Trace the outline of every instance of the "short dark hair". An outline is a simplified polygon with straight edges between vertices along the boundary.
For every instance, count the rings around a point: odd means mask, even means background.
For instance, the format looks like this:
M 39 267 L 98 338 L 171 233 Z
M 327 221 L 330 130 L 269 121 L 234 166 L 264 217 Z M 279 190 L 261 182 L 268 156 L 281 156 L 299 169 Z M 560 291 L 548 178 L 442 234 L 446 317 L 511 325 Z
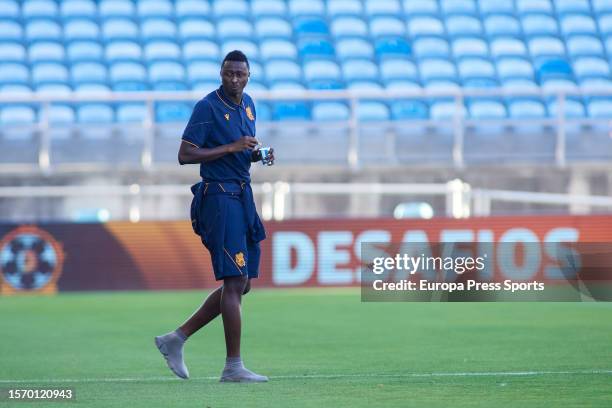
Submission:
M 250 67 L 248 59 L 244 53 L 239 50 L 235 50 L 228 53 L 223 60 L 222 65 L 223 66 L 226 61 L 230 61 L 245 62 L 247 66 L 247 67 L 250 71 Z

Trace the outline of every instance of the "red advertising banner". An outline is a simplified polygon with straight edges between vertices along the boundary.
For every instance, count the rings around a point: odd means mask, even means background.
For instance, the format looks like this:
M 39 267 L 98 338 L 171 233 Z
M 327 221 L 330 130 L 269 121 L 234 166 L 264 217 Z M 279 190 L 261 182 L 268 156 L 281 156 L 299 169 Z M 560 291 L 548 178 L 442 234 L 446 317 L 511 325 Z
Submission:
M 361 242 L 397 243 L 416 242 L 433 245 L 440 242 L 474 242 L 487 244 L 494 263 L 498 244 L 526 243 L 538 253 L 509 267 L 496 267 L 496 279 L 521 279 L 528 272 L 545 281 L 547 272 L 558 262 L 547 248 L 566 243 L 612 243 L 612 216 L 531 216 L 527 217 L 497 217 L 462 219 L 402 220 L 385 219 L 299 220 L 266 223 L 268 237 L 262 244 L 261 278 L 254 284 L 269 287 L 331 286 L 356 286 L 360 284 Z M 130 290 L 195 289 L 215 286 L 209 255 L 192 230 L 189 221 L 174 222 L 111 222 L 103 224 L 78 224 L 0 225 L 0 294 L 86 290 Z

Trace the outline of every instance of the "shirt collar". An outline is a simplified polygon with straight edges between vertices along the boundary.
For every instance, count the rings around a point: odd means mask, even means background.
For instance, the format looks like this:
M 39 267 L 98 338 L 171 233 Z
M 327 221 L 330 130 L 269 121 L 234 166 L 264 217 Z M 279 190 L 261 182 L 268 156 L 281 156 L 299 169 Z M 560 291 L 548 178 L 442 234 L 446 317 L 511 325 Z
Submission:
M 218 94 L 221 99 L 226 103 L 232 107 L 235 108 L 239 108 L 240 106 L 244 106 L 244 94 L 243 96 L 240 104 L 237 104 L 230 99 L 225 93 L 223 89 L 223 86 L 221 85 L 218 90 Z

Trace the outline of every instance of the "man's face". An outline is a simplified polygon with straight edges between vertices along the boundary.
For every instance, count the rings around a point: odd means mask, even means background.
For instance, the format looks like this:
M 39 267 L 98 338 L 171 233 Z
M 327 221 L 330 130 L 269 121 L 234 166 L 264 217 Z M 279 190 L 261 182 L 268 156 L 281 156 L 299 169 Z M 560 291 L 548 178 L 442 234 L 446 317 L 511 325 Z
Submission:
M 240 95 L 247 84 L 249 76 L 249 71 L 245 62 L 235 61 L 227 61 L 222 65 L 221 74 L 223 89 L 231 96 Z

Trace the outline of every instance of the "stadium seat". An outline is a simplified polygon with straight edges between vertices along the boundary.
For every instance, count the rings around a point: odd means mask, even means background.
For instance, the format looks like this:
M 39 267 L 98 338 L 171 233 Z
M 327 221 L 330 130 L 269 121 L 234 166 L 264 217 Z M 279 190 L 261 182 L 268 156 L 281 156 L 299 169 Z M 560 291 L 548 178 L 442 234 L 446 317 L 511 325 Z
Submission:
M 251 12 L 253 16 L 256 20 L 262 17 L 282 17 L 286 15 L 287 11 L 286 3 L 281 0 L 251 0 Z
M 84 94 L 103 94 L 110 93 L 111 89 L 107 85 L 103 84 L 95 83 L 83 83 L 81 84 L 76 84 L 73 90 L 77 93 Z
M 260 63 L 252 60 L 249 63 L 250 67 L 249 72 L 250 70 L 250 79 L 256 81 L 263 81 L 265 75 L 263 67 Z
M 307 82 L 319 80 L 341 80 L 341 70 L 335 62 L 329 61 L 312 61 L 306 63 L 304 67 L 304 78 Z
M 458 116 L 461 117 L 466 117 L 466 111 L 465 107 L 458 111 L 455 101 L 434 101 L 430 106 L 430 115 L 431 119 L 436 120 L 445 120 L 452 119 Z
M 496 101 L 484 100 L 475 100 L 470 102 L 468 108 L 469 116 L 473 119 L 502 119 L 507 117 L 506 107 L 501 103 Z
M 484 89 L 499 88 L 499 83 L 495 78 L 491 77 L 475 77 L 469 78 L 469 77 L 461 82 L 464 89 Z
M 280 81 L 272 84 L 270 88 L 272 90 L 295 90 L 299 91 L 307 89 L 305 87 L 305 86 L 300 83 L 293 81 Z
M 149 86 L 147 82 L 138 80 L 130 80 L 126 81 L 113 82 L 112 86 L 112 90 L 118 92 L 133 92 L 149 90 Z
M 71 19 L 65 22 L 64 29 L 64 41 L 90 40 L 95 41 L 100 38 L 99 26 L 94 22 L 90 20 L 86 19 Z
M 325 39 L 315 38 L 307 38 L 301 39 L 298 43 L 298 48 L 299 54 L 303 61 L 311 59 L 326 59 L 324 58 L 335 59 L 335 51 L 333 45 L 329 41 Z
M 310 112 L 308 108 L 305 103 L 297 102 L 293 103 L 281 102 L 274 104 L 273 109 L 273 116 L 274 120 L 281 121 L 295 121 L 310 120 Z
M 583 104 L 575 100 L 567 99 L 564 105 L 564 116 L 570 118 L 581 118 L 586 116 L 586 112 Z M 549 116 L 554 117 L 558 116 L 559 109 L 558 100 L 553 100 L 547 104 L 547 108 Z
M 561 15 L 571 13 L 590 13 L 590 9 L 589 0 L 555 0 L 555 6 L 557 13 Z
M 230 52 L 234 50 L 241 50 L 251 61 L 251 59 L 255 60 L 259 59 L 259 50 L 255 42 L 251 41 L 243 40 L 230 40 L 225 42 L 221 46 L 221 51 L 223 56 Z
M 111 63 L 123 61 L 140 61 L 142 57 L 142 51 L 140 46 L 136 42 L 128 41 L 116 41 L 107 44 L 105 51 L 105 57 L 107 62 Z
M 65 19 L 80 18 L 87 18 L 92 20 L 97 18 L 97 13 L 96 4 L 91 0 L 65 0 L 60 3 L 61 16 Z
M 342 63 L 342 70 L 344 81 L 369 80 L 374 81 L 378 79 L 378 68 L 376 64 L 369 60 L 363 59 L 357 59 L 353 60 L 349 60 Z
M 166 61 L 176 61 L 181 59 L 181 51 L 178 45 L 173 42 L 167 41 L 154 41 L 146 44 L 144 48 L 144 52 L 145 60 L 149 62 Z
M 611 73 L 609 63 L 605 60 L 601 58 L 589 57 L 583 57 L 575 60 L 573 64 L 573 69 L 574 73 L 578 79 L 581 79 L 591 77 L 600 77 L 609 78 Z
M 293 17 L 310 16 L 321 16 L 325 13 L 325 8 L 324 4 L 322 0 L 289 0 L 288 3 L 289 14 Z
M 568 36 L 580 34 L 597 35 L 597 28 L 594 20 L 590 16 L 573 14 L 574 15 L 567 15 L 561 19 L 561 28 L 564 35 Z
M 69 95 L 72 91 L 71 87 L 66 84 L 62 83 L 42 83 L 44 84 L 37 85 L 35 91 L 39 94 L 53 96 L 65 96 Z
M 596 78 L 590 77 L 592 78 L 587 78 L 580 80 L 580 87 L 588 91 L 593 91 L 591 90 L 599 91 L 601 90 L 612 91 L 612 80 L 605 78 Z
M 365 22 L 361 18 L 350 16 L 340 17 L 334 19 L 331 24 L 331 31 L 333 36 L 337 38 L 348 37 L 363 37 L 365 38 L 368 34 L 368 28 Z
M 221 61 L 221 54 L 220 49 L 216 42 L 205 40 L 193 40 L 184 43 L 182 52 L 184 58 L 187 62 L 203 60 L 217 61 Z
M 538 101 L 530 99 L 516 99 L 509 102 L 508 105 L 508 109 L 509 117 L 518 119 L 525 118 L 546 118 L 546 109 L 542 103 Z
M 298 36 L 326 36 L 330 35 L 328 26 L 325 20 L 315 17 L 301 17 L 294 20 L 294 25 L 295 31 Z
M 233 16 L 244 16 L 248 15 L 249 11 L 249 7 L 246 1 L 242 0 L 212 0 L 212 8 L 215 16 L 218 18 Z
M 188 78 L 190 82 L 197 82 L 216 81 L 220 81 L 220 68 L 218 63 L 206 61 L 196 61 L 188 64 L 187 69 Z
M 260 19 L 255 23 L 255 30 L 257 35 L 259 39 L 268 39 L 272 38 L 291 39 L 292 35 L 292 28 L 290 24 L 286 21 L 282 19 L 278 18 L 269 17 Z
M 88 83 L 106 83 L 108 76 L 106 67 L 100 63 L 94 62 L 80 62 L 72 65 L 70 69 L 70 77 L 73 84 Z
M 29 124 L 34 123 L 36 119 L 36 115 L 34 110 L 30 107 L 26 106 L 14 105 L 9 106 L 5 106 L 0 109 L 0 123 L 3 125 L 8 125 Z
M 340 61 L 352 58 L 361 58 L 374 59 L 374 49 L 371 42 L 361 38 L 347 38 L 336 41 L 336 55 Z
M 375 41 L 375 50 L 376 54 L 381 60 L 385 58 L 397 58 L 408 57 L 411 53 L 411 49 L 409 44 L 404 38 L 400 37 L 385 37 L 387 38 L 382 38 Z
M 523 30 L 526 36 L 535 36 L 539 35 L 544 36 L 546 35 L 553 36 L 557 35 L 559 31 L 557 21 L 551 16 L 539 14 L 529 14 L 522 17 L 521 22 Z
M 64 83 L 68 82 L 69 76 L 68 71 L 64 65 L 56 63 L 40 63 L 32 65 L 31 71 L 32 79 L 32 84 L 36 85 L 44 83 Z
M 2 6 L 0 9 L 0 19 L 4 19 L 17 20 L 20 14 L 19 7 L 18 3 L 14 0 L 6 0 L 2 2 Z
M 453 14 L 470 15 L 477 14 L 476 6 L 474 0 L 441 0 L 441 8 L 443 13 L 449 15 Z
M 74 111 L 70 106 L 62 105 L 50 105 L 48 112 L 48 119 L 51 124 L 70 124 L 76 122 L 76 115 Z
M 388 59 L 381 62 L 380 67 L 380 76 L 382 80 L 386 82 L 396 80 L 409 80 L 414 81 L 418 80 L 418 74 L 417 69 L 413 62 L 400 59 Z
M 565 54 L 565 48 L 563 42 L 557 38 L 551 37 L 536 37 L 529 40 L 528 45 L 530 53 L 533 58 L 550 57 L 563 57 Z
M 503 79 L 512 78 L 526 78 L 531 79 L 534 75 L 534 71 L 533 67 L 531 63 L 524 59 L 518 58 L 511 57 L 507 58 L 502 58 L 496 62 L 498 76 Z
M 605 13 L 612 12 L 612 1 L 610 0 L 592 0 L 592 5 L 595 12 L 600 13 Z
M 5 62 L 16 62 L 23 63 L 26 59 L 26 53 L 25 49 L 22 44 L 11 42 L 0 42 L 0 61 Z
M 372 121 L 386 121 L 390 119 L 390 113 L 389 109 L 386 104 L 381 102 L 371 101 L 362 101 L 357 105 L 356 114 L 359 121 L 363 121 L 367 122 Z
M 457 16 L 452 16 L 448 17 L 445 21 L 446 29 L 447 33 L 451 36 L 476 36 L 482 34 L 483 30 L 481 22 L 477 18 L 469 16 L 459 15 Z
M 101 0 L 99 3 L 98 8 L 100 16 L 104 19 L 119 17 L 133 18 L 136 12 L 133 1 L 127 0 Z
M 105 41 L 126 40 L 135 41 L 139 41 L 139 27 L 133 22 L 126 18 L 113 18 L 103 22 L 102 29 L 103 37 Z
M 571 57 L 592 56 L 604 56 L 604 49 L 600 39 L 594 36 L 579 35 L 577 36 L 573 36 L 566 40 L 566 44 L 568 53 Z
M 162 62 L 158 62 L 152 63 L 149 67 L 149 80 L 151 83 L 165 81 L 183 81 L 185 78 L 185 71 L 183 65 L 179 63 L 175 62 L 167 61 Z
M 476 57 L 487 58 L 489 53 L 488 52 L 488 47 L 487 43 L 483 40 L 479 38 L 473 37 L 466 37 L 462 38 L 454 39 L 452 46 L 453 56 L 458 59 L 469 57 Z
M 362 1 L 358 0 L 327 0 L 327 10 L 328 14 L 331 18 L 335 18 L 339 16 L 360 16 L 363 12 L 363 8 Z
M 516 9 L 519 14 L 538 13 L 552 14 L 552 6 L 549 0 L 516 0 Z
M 154 17 L 158 17 L 165 18 L 173 17 L 174 11 L 173 5 L 170 1 L 166 0 L 139 0 L 137 3 L 137 11 L 140 18 L 143 19 Z
M 179 81 L 162 81 L 160 82 L 156 82 L 152 84 L 152 89 L 158 91 L 186 91 L 190 89 L 185 82 Z
M 191 40 L 204 39 L 214 39 L 216 35 L 214 26 L 208 21 L 204 19 L 196 18 L 190 18 L 184 20 L 180 22 L 178 28 L 180 37 L 185 41 Z
M 514 14 L 514 6 L 512 1 L 486 0 L 479 0 L 478 4 L 480 11 L 482 15 L 497 14 L 497 13 L 506 14 Z
M 295 60 L 298 54 L 296 46 L 291 42 L 287 40 L 279 39 L 271 39 L 260 42 L 260 52 L 261 58 L 265 61 L 273 59 L 281 59 L 285 58 Z
M 196 17 L 201 17 L 208 18 L 211 14 L 211 9 L 208 1 L 204 0 L 175 0 L 175 12 L 176 16 L 179 20 L 182 19 Z
M 416 58 L 423 59 L 421 58 L 438 57 L 448 58 L 450 54 L 450 48 L 448 43 L 445 39 L 438 37 L 419 37 L 412 42 L 412 50 Z
M 419 70 L 421 77 L 424 81 L 428 81 L 434 79 L 446 79 L 453 80 L 457 77 L 457 73 L 454 64 L 447 60 L 443 59 L 426 59 L 419 62 Z
M 142 123 L 147 116 L 147 107 L 143 104 L 125 103 L 118 106 L 116 112 L 116 116 L 117 122 L 122 123 L 130 123 L 137 122 Z
M 612 32 L 612 14 L 607 14 L 600 17 L 599 17 L 598 21 L 600 33 L 604 36 L 609 36 Z
M 273 60 L 275 61 L 270 61 L 265 64 L 264 69 L 267 80 L 271 82 L 285 80 L 300 81 L 302 74 L 301 69 L 299 65 L 292 61 L 282 60 Z M 305 65 L 305 68 L 312 64 L 312 63 Z
M 445 33 L 444 26 L 440 20 L 436 18 L 428 16 L 417 16 L 419 17 L 414 17 L 409 20 L 408 27 L 409 36 L 414 38 L 420 36 L 443 36 Z
M 65 48 L 60 43 L 41 41 L 33 44 L 29 46 L 28 54 L 29 60 L 31 64 L 35 63 L 44 62 L 63 62 L 65 59 Z
M 122 82 L 146 82 L 147 76 L 145 68 L 140 64 L 133 62 L 118 62 L 110 65 L 110 76 L 111 82 L 115 83 Z
M 350 115 L 350 111 L 345 103 L 337 102 L 314 102 L 312 109 L 312 119 L 315 121 L 345 121 L 349 119 Z
M 555 94 L 565 92 L 574 92 L 578 90 L 577 84 L 572 80 L 561 78 L 552 78 L 541 81 L 541 87 L 544 91 Z
M 201 81 L 197 82 L 190 82 L 192 85 L 191 89 L 195 91 L 202 91 L 205 95 L 213 91 L 219 87 L 219 81 Z M 254 82 L 249 81 L 246 89 L 249 93 Z
M 0 91 L 4 94 L 11 94 L 26 95 L 31 96 L 33 91 L 28 85 L 11 83 L 9 84 L 2 84 L 0 81 Z
M 226 41 L 224 40 L 239 38 L 249 39 L 253 37 L 254 30 L 250 22 L 242 18 L 234 17 L 217 20 L 217 35 L 221 41 Z
M 24 65 L 16 63 L 8 63 L 0 62 L 0 84 L 25 84 L 29 82 L 29 78 L 30 76 L 28 68 Z
M 90 124 L 101 123 L 109 123 L 113 122 L 114 118 L 114 113 L 111 107 L 107 105 L 103 104 L 87 104 L 77 107 L 77 121 L 80 123 L 86 123 Z
M 596 118 L 608 118 L 606 119 L 612 118 L 612 100 L 592 100 L 587 105 L 587 109 L 589 117 Z
M 22 6 L 22 16 L 25 20 L 29 20 L 37 18 L 48 18 L 55 19 L 58 14 L 58 7 L 56 2 L 51 0 L 24 0 Z
M 379 83 L 369 80 L 356 80 L 358 81 L 354 81 L 348 82 L 347 87 L 348 90 L 383 90 L 383 88 Z
M 25 35 L 27 40 L 31 42 L 38 41 L 60 41 L 62 38 L 62 30 L 58 23 L 52 20 L 44 19 L 37 19 L 35 20 L 29 20 L 25 26 Z
M 545 59 L 537 63 L 535 67 L 538 79 L 541 81 L 545 79 L 556 78 L 571 78 L 573 73 L 571 65 L 567 61 L 563 59 L 557 58 L 552 58 L 548 59 Z
M 307 89 L 324 90 L 338 90 L 346 88 L 341 81 L 332 79 L 318 79 L 307 82 Z M 339 78 L 340 74 L 338 70 L 337 75 Z M 305 75 L 306 77 L 306 70 Z
M 20 24 L 13 21 L 5 20 L 0 20 L 0 41 L 14 41 L 21 42 L 23 35 L 23 30 Z
M 66 52 L 68 60 L 72 63 L 86 61 L 100 61 L 103 57 L 103 51 L 102 47 L 99 43 L 90 41 L 77 41 L 67 45 Z
M 392 17 L 386 16 L 388 17 L 376 17 L 371 19 L 369 25 L 370 29 L 370 33 L 372 37 L 394 36 L 404 36 L 406 33 L 406 27 L 404 22 L 398 18 Z
M 391 108 L 391 115 L 393 120 L 424 120 L 428 119 L 429 112 L 427 104 L 421 101 L 415 100 L 397 100 L 392 103 Z
M 517 36 L 521 35 L 521 28 L 519 23 L 517 19 L 512 16 L 503 14 L 496 14 L 490 15 L 484 20 L 484 27 L 487 35 L 491 37 L 494 36 Z
M 162 18 L 153 18 L 145 20 L 141 23 L 141 27 L 142 37 L 148 41 L 155 40 L 164 39 L 171 40 L 175 41 L 177 34 L 177 30 L 175 24 L 170 20 Z
M 488 78 L 495 79 L 495 69 L 492 63 L 484 59 L 480 58 L 465 58 L 458 62 L 457 66 L 459 73 L 460 77 L 464 80 L 472 78 Z

